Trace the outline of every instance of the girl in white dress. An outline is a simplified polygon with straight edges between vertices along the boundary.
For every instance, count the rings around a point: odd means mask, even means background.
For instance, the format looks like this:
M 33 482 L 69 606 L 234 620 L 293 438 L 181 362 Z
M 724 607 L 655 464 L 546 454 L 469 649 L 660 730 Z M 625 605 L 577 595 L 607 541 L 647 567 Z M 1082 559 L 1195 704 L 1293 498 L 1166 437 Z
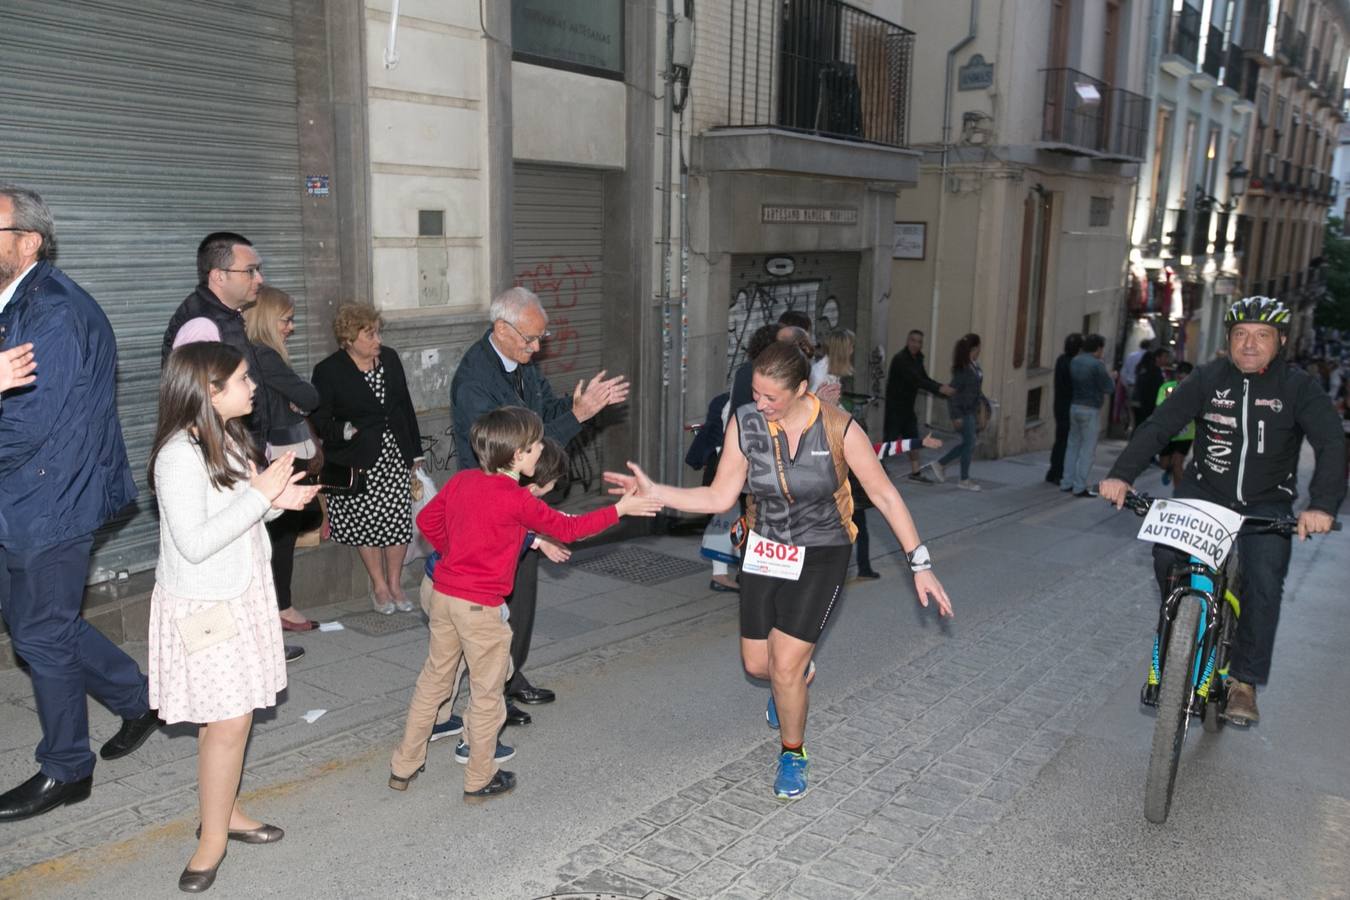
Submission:
M 247 817 L 236 801 L 254 709 L 273 706 L 287 679 L 270 562 L 270 544 L 263 523 L 285 509 L 301 509 L 318 489 L 295 484 L 304 473 L 292 473 L 293 453 L 284 454 L 259 473 L 258 456 L 242 420 L 252 411 L 254 387 L 240 352 L 219 342 L 185 344 L 168 357 L 160 383 L 159 418 L 149 464 L 149 480 L 160 509 L 160 549 L 149 624 L 149 687 L 151 704 L 166 722 L 199 722 L 199 794 L 201 823 L 198 846 L 179 879 L 180 890 L 198 893 L 211 887 L 229 840 L 267 844 L 282 839 L 282 830 Z

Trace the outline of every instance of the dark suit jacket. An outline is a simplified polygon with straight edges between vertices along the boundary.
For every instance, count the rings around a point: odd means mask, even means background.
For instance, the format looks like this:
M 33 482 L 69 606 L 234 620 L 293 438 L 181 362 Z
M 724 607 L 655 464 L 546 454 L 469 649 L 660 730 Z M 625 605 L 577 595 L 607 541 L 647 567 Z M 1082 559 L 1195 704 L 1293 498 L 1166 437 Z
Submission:
M 483 414 L 504 406 L 520 406 L 532 410 L 543 420 L 546 435 L 565 445 L 581 431 L 581 425 L 571 411 L 572 399 L 570 395 L 556 396 L 547 380 L 533 363 L 520 366 L 522 391 L 518 393 L 513 377 L 505 371 L 501 359 L 489 341 L 490 330 L 464 354 L 453 378 L 451 388 L 452 424 L 460 469 L 478 467 L 478 462 L 471 445 L 470 432 L 473 423 Z
M 402 365 L 396 352 L 386 346 L 380 350 L 380 363 L 385 369 L 386 404 L 380 404 L 351 357 L 345 350 L 339 350 L 315 365 L 312 382 L 319 394 L 319 405 L 312 415 L 312 421 L 321 439 L 326 460 L 355 468 L 371 468 L 379 456 L 383 430 L 391 429 L 397 442 L 405 464 L 409 466 L 422 455 L 420 432 Z M 344 425 L 349 421 L 358 429 L 350 441 L 343 436 Z
M 13 549 L 38 547 L 68 541 L 92 533 L 137 497 L 116 409 L 115 384 L 117 349 L 112 326 L 94 299 L 63 272 L 43 260 L 22 281 L 0 315 L 0 346 L 8 348 L 32 341 L 40 367 L 34 384 L 7 392 L 0 417 L 0 547 Z

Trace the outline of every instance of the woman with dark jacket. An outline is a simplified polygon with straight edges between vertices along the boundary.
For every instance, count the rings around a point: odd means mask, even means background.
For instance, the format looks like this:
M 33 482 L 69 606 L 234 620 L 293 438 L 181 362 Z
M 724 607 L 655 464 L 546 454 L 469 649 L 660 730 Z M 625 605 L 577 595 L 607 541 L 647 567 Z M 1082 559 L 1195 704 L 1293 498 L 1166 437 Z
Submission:
M 949 414 L 954 427 L 961 433 L 961 441 L 931 466 L 939 482 L 943 479 L 943 466 L 959 458 L 960 462 L 960 478 L 956 487 L 966 490 L 980 491 L 982 487 L 969 478 L 977 432 L 977 417 L 982 395 L 982 370 L 978 363 L 982 341 L 978 334 L 968 333 L 958 340 L 954 347 L 951 384 L 956 393 L 948 399 Z
M 291 367 L 285 342 L 294 332 L 295 301 L 285 292 L 269 285 L 260 289 L 256 303 L 244 312 L 246 334 L 254 349 L 258 365 L 255 407 L 265 406 L 263 420 L 270 424 L 265 451 L 268 459 L 273 460 L 288 452 L 295 453 L 295 470 L 309 469 L 318 452 L 305 417 L 319 405 L 319 394 L 313 385 L 298 376 Z M 293 609 L 291 587 L 297 536 L 321 524 L 322 514 L 318 501 L 314 498 L 301 510 L 287 510 L 266 524 L 272 548 L 271 564 L 282 628 L 288 631 L 308 631 L 317 628 L 317 623 Z
M 404 372 L 396 352 L 381 345 L 381 319 L 373 306 L 352 304 L 338 309 L 333 328 L 340 349 L 315 366 L 313 382 L 319 393 L 319 405 L 311 418 L 323 442 L 325 461 L 365 471 L 364 489 L 351 495 L 331 494 L 329 500 L 329 521 L 334 542 L 356 547 L 372 581 L 372 605 L 379 613 L 412 612 L 415 606 L 403 593 L 400 582 L 402 566 L 412 534 L 410 474 L 421 465 L 421 438 Z

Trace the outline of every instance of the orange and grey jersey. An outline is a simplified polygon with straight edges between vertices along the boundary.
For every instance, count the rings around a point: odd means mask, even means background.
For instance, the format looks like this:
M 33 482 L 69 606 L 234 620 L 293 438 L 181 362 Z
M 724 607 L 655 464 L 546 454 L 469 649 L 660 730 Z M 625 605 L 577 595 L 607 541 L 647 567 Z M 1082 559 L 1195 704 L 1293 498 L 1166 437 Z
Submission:
M 740 447 L 747 460 L 747 524 L 763 537 L 779 542 L 808 546 L 850 545 L 857 533 L 852 521 L 853 506 L 842 442 L 852 419 L 845 411 L 816 402 L 814 415 L 802 434 L 794 456 L 789 451 L 788 439 L 781 426 L 767 421 L 751 402 L 736 410 Z

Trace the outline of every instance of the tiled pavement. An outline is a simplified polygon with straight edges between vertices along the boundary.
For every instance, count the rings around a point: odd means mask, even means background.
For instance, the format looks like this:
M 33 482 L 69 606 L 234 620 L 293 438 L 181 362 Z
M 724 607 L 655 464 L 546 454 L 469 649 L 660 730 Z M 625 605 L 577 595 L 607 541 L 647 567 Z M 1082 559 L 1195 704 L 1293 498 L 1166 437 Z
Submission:
M 999 819 L 1088 713 L 1102 702 L 1097 688 L 1113 685 L 1138 664 L 1138 646 L 1120 639 L 1119 623 L 1110 616 L 1083 616 L 1086 607 L 1121 592 L 1138 592 L 1141 560 L 1130 553 L 1101 564 L 1090 592 L 1070 582 L 1044 598 L 1037 618 L 1015 611 L 991 618 L 956 641 L 888 671 L 840 702 L 811 711 L 808 738 L 811 786 L 804 799 L 778 802 L 770 792 L 778 744 L 770 739 L 705 779 L 689 785 L 578 850 L 559 872 L 558 892 L 608 891 L 640 897 L 654 889 L 679 898 L 764 898 L 903 897 L 919 894 L 949 859 L 976 848 L 981 831 Z

